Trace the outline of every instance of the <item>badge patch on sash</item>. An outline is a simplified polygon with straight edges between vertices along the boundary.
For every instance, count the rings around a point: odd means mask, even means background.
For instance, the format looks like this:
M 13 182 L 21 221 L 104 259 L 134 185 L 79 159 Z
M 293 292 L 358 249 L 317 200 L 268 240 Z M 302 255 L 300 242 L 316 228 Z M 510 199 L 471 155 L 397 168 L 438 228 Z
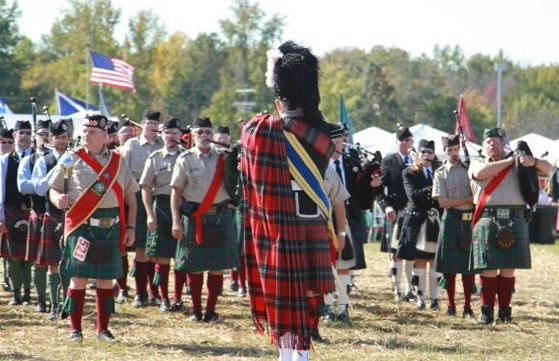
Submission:
M 99 196 L 102 196 L 106 191 L 106 184 L 101 181 L 97 181 L 92 185 L 91 190 Z

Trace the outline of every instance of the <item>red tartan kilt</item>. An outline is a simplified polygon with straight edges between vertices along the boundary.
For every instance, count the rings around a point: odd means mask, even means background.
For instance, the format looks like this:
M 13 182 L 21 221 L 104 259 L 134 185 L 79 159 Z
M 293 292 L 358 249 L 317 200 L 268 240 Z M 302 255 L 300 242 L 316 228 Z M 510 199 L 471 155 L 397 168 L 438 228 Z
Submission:
M 60 236 L 55 236 L 55 230 L 58 224 L 62 222 L 62 216 L 55 216 L 45 213 L 43 217 L 42 227 L 36 261 L 36 264 L 41 265 L 58 265 L 61 259 L 62 255 L 59 243 Z
M 34 210 L 31 210 L 29 217 L 29 226 L 27 236 L 25 258 L 26 261 L 34 262 L 37 258 L 37 252 L 39 245 L 42 215 L 37 214 Z

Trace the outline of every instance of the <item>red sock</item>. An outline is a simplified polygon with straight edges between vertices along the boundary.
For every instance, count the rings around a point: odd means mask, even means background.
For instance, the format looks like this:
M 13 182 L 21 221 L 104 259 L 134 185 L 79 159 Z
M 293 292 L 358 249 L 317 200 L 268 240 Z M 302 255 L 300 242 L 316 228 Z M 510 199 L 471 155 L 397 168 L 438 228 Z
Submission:
M 128 255 L 126 254 L 127 255 L 122 255 L 123 271 L 123 277 L 117 279 L 117 283 L 119 290 L 123 290 L 126 291 L 127 289 L 127 279 L 129 270 L 129 266 Z
M 68 288 L 67 297 L 73 300 L 75 304 L 74 308 L 70 313 L 70 323 L 72 331 L 82 331 L 82 320 L 85 298 L 86 289 L 76 289 Z
M 155 296 L 158 292 L 157 286 L 153 285 L 153 281 L 155 272 L 155 263 L 150 261 L 148 261 L 147 278 L 149 279 L 147 280 L 149 287 L 150 290 L 149 294 L 150 298 L 154 298 Z
M 245 260 L 243 255 L 242 254 L 239 258 L 239 269 L 238 274 L 239 272 L 239 277 L 240 287 L 244 289 L 246 289 L 246 267 Z
M 161 264 L 157 263 L 155 266 L 155 271 L 160 274 L 161 279 L 159 287 L 161 291 L 161 295 L 162 299 L 167 300 L 169 299 L 169 295 L 168 288 L 169 279 L 170 265 L 166 264 Z
M 308 308 L 309 326 L 311 330 L 314 330 L 318 325 L 318 306 L 316 297 L 307 297 Z
M 191 298 L 193 306 L 193 312 L 201 312 L 202 308 L 201 303 L 201 296 L 204 276 L 202 272 L 197 274 L 188 273 L 189 282 L 191 293 Z
M 96 300 L 97 322 L 97 333 L 108 330 L 108 327 L 110 316 L 113 310 L 113 305 L 114 293 L 112 288 L 108 289 L 96 288 Z
M 515 277 L 507 278 L 508 277 L 498 276 L 498 300 L 499 308 L 509 307 L 511 302 L 512 294 L 514 291 L 515 281 Z
M 218 298 L 220 292 L 223 286 L 223 275 L 221 274 L 218 275 L 209 273 L 207 281 L 208 295 L 206 309 L 206 313 L 215 312 L 215 308 Z
M 148 272 L 148 266 L 149 268 L 148 262 L 141 262 L 134 259 L 134 265 L 136 269 L 135 279 L 136 287 L 136 295 L 144 296 L 147 292 Z
M 174 275 L 175 279 L 174 286 L 174 298 L 173 300 L 175 303 L 180 301 L 182 297 L 182 292 L 184 285 L 186 282 L 186 271 L 184 271 L 174 270 Z
M 472 292 L 475 282 L 475 275 L 466 275 L 462 274 L 462 280 L 464 296 L 464 308 L 466 309 L 470 309 L 471 307 Z
M 497 277 L 488 278 L 488 277 L 480 276 L 481 284 L 481 295 L 480 293 L 481 298 L 482 306 L 486 306 L 490 308 L 494 308 L 497 290 L 498 281 Z
M 446 281 L 446 289 L 448 300 L 448 307 L 456 307 L 455 302 L 455 286 L 456 274 L 444 274 L 444 277 Z

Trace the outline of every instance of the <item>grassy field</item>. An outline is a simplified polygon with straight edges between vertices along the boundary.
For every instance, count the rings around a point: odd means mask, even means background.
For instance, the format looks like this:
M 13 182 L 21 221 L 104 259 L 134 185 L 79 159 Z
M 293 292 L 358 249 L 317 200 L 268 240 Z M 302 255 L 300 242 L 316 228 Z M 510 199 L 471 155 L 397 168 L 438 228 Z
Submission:
M 387 255 L 378 251 L 379 243 L 368 243 L 366 247 L 368 269 L 357 273 L 356 282 L 360 292 L 352 295 L 354 308 L 351 325 L 321 325 L 321 333 L 327 342 L 317 344 L 311 356 L 312 360 L 443 360 L 447 361 L 478 360 L 556 360 L 559 356 L 559 295 L 558 288 L 559 266 L 559 245 L 532 245 L 533 269 L 517 272 L 517 291 L 513 297 L 513 323 L 482 326 L 472 320 L 444 316 L 445 306 L 439 311 L 416 312 L 415 304 L 394 304 L 387 272 Z M 267 336 L 255 333 L 249 318 L 247 299 L 238 297 L 228 290 L 229 280 L 225 279 L 224 294 L 219 300 L 217 312 L 224 318 L 220 324 L 190 323 L 183 314 L 159 312 L 156 308 L 134 309 L 129 304 L 117 305 L 117 314 L 112 317 L 111 328 L 119 342 L 112 344 L 98 342 L 95 337 L 94 291 L 88 291 L 84 319 L 84 341 L 80 344 L 71 344 L 68 340 L 69 330 L 67 321 L 47 321 L 44 314 L 35 313 L 32 306 L 7 307 L 10 294 L 0 291 L 0 360 L 237 360 L 277 360 L 277 352 L 270 344 Z M 458 276 L 457 299 L 458 313 L 461 314 L 461 283 Z M 480 301 L 476 295 L 473 302 L 474 311 L 479 314 Z M 446 303 L 446 295 L 441 291 L 441 305 Z

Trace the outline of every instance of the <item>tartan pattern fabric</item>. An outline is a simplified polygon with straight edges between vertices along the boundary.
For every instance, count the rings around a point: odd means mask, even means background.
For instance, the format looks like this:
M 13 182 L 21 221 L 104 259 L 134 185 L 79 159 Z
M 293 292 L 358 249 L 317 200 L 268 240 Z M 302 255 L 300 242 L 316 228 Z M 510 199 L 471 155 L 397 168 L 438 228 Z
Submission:
M 26 249 L 26 241 L 16 241 L 13 237 L 8 234 L 2 234 L 1 238 L 0 251 L 0 257 L 13 258 L 18 258 L 22 259 L 25 257 Z M 6 223 L 10 232 L 14 226 L 19 220 L 28 219 L 29 215 L 29 210 L 22 210 L 7 206 L 5 208 L 5 213 Z
M 116 279 L 123 276 L 122 257 L 119 248 L 119 232 L 121 224 L 120 222 L 109 228 L 90 227 L 86 222 L 73 232 L 68 235 L 63 253 L 63 257 L 60 269 L 67 277 L 75 277 L 97 279 Z M 110 250 L 110 258 L 108 263 L 100 264 L 90 263 L 87 257 L 83 262 L 73 257 L 75 247 L 80 236 L 82 236 L 90 241 L 96 238 L 106 239 L 111 241 L 114 245 Z M 118 215 L 118 208 L 105 208 L 103 209 L 97 209 L 92 215 L 93 218 L 102 218 L 107 217 L 116 218 Z
M 451 274 L 474 274 L 475 272 L 470 269 L 471 261 L 471 252 L 463 250 L 459 247 L 458 235 L 464 230 L 469 230 L 471 227 L 471 220 L 461 220 L 462 211 L 450 211 L 446 208 L 442 217 L 436 256 L 435 257 L 435 269 L 437 272 Z
M 430 253 L 421 251 L 416 248 L 420 227 L 426 218 L 426 215 L 417 215 L 408 213 L 403 210 L 404 214 L 401 229 L 400 237 L 396 254 L 399 258 L 407 260 L 422 259 L 432 259 L 435 257 L 435 253 Z
M 503 250 L 497 247 L 495 234 L 497 227 L 491 217 L 481 217 L 473 229 L 473 270 L 492 270 L 505 268 L 524 269 L 531 269 L 531 258 L 529 240 L 529 229 L 524 217 L 524 210 L 511 210 L 512 214 L 511 217 L 514 223 L 512 228 L 515 236 L 515 244 L 510 250 Z
M 55 235 L 55 230 L 59 223 L 64 223 L 61 215 L 52 215 L 46 212 L 42 217 L 42 225 L 38 251 L 37 253 L 36 264 L 41 265 L 58 265 L 62 256 L 62 252 L 60 246 L 60 240 L 59 238 L 62 234 Z
M 246 201 L 243 206 L 245 254 L 250 295 L 251 312 L 256 326 L 262 332 L 267 321 L 272 342 L 277 345 L 284 334 L 291 334 L 286 346 L 284 337 L 281 341 L 283 346 L 298 349 L 309 349 L 311 332 L 306 291 L 311 290 L 321 293 L 328 293 L 334 290 L 328 239 L 329 235 L 326 220 L 322 218 L 303 219 L 297 216 L 287 160 L 285 141 L 283 133 L 284 128 L 297 136 L 306 149 L 312 149 L 325 163 L 318 167 L 323 177 L 327 162 L 333 151 L 333 145 L 328 134 L 311 127 L 304 122 L 291 119 L 284 120 L 268 115 L 255 116 L 243 129 L 242 140 L 243 147 L 242 168 L 243 192 Z
M 154 204 L 157 222 L 157 231 L 147 231 L 146 252 L 146 256 L 156 257 L 173 258 L 175 255 L 178 241 L 172 237 L 172 224 L 170 202 L 170 196 L 157 195 Z
M 224 270 L 238 267 L 239 259 L 237 248 L 237 243 L 234 237 L 234 225 L 232 209 L 226 209 L 222 213 L 211 216 L 203 215 L 213 220 L 221 216 L 221 222 L 224 232 L 227 236 L 223 244 L 216 246 L 206 246 L 197 244 L 195 238 L 196 224 L 195 220 L 183 216 L 185 235 L 179 242 L 176 250 L 174 270 L 190 272 L 218 270 Z
M 35 262 L 37 258 L 37 254 L 39 246 L 40 236 L 40 232 L 42 225 L 42 216 L 38 214 L 35 210 L 31 209 L 28 220 L 29 220 L 29 226 L 27 235 L 25 259 L 26 261 Z
M 137 206 L 135 239 L 134 248 L 145 248 L 146 246 L 148 232 L 147 223 L 147 215 L 142 198 L 142 191 L 135 192 Z
M 364 244 L 366 241 L 365 221 L 363 211 L 360 214 L 360 219 L 356 219 L 352 216 L 349 216 L 349 212 L 347 218 L 349 226 L 351 230 L 353 244 L 355 252 L 355 256 L 356 264 L 350 269 L 355 270 L 366 269 L 366 263 L 364 251 Z

